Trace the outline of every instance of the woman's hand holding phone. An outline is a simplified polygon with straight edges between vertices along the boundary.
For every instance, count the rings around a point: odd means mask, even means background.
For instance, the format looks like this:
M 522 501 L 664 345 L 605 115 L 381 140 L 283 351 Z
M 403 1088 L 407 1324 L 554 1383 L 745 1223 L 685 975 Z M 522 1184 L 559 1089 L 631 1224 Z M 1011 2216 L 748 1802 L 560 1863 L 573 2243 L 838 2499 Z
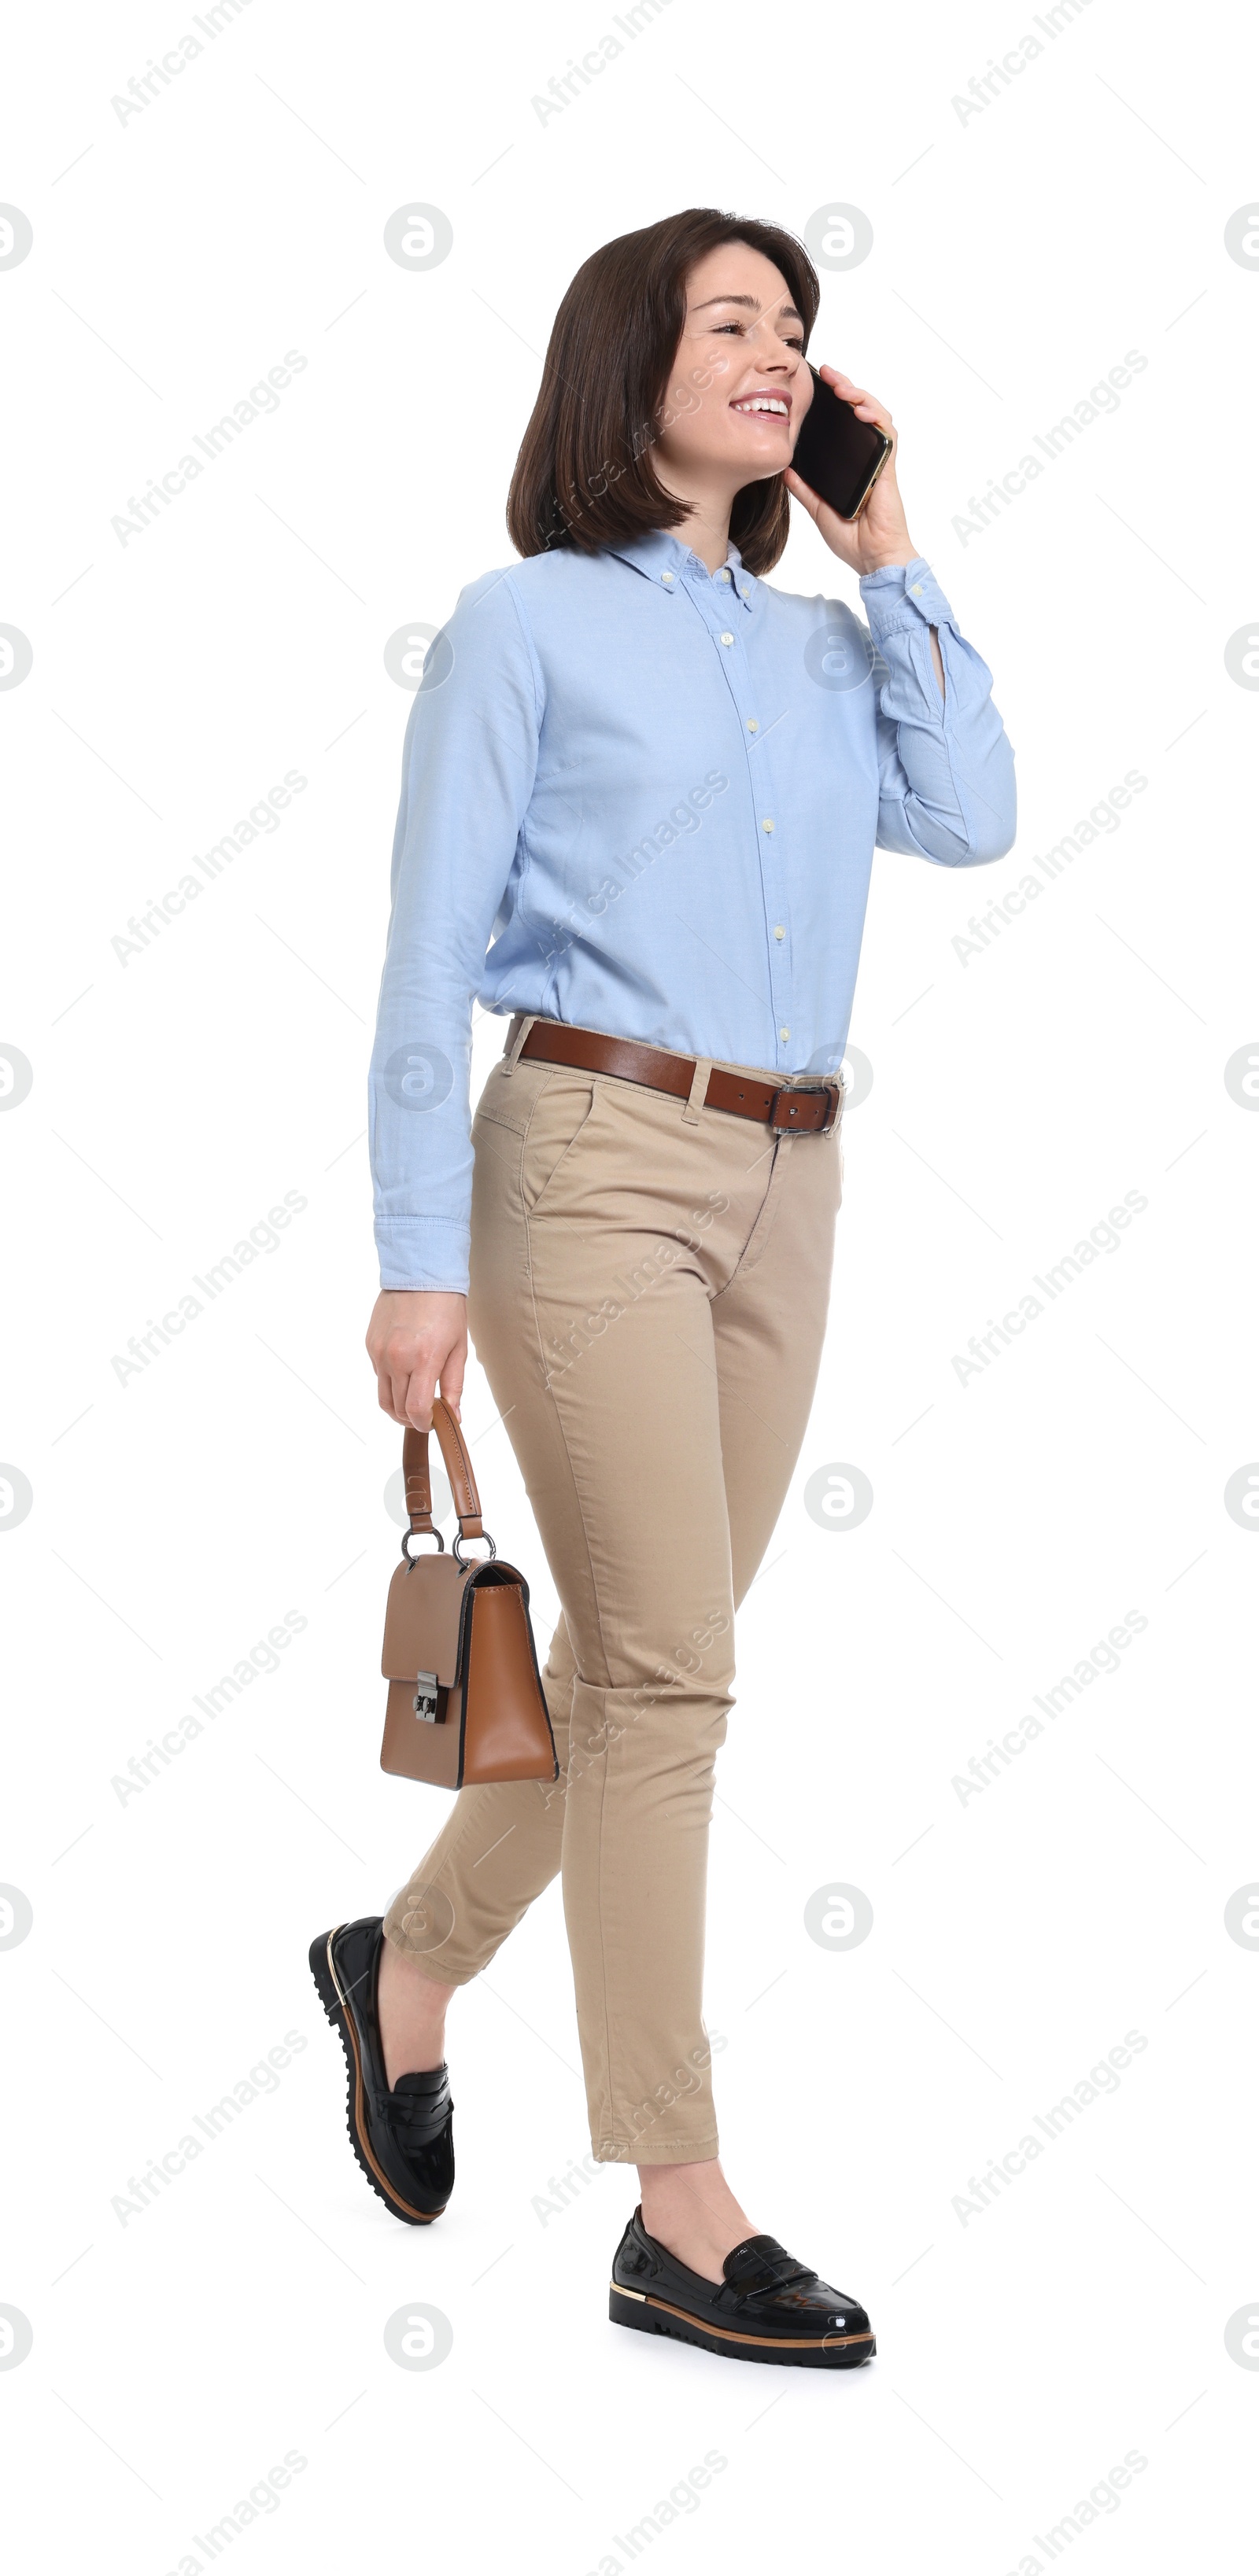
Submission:
M 913 560 L 918 551 L 910 538 L 896 474 L 898 437 L 887 407 L 836 369 L 826 366 L 817 371 L 823 382 L 852 407 L 856 417 L 882 432 L 893 444 L 855 521 L 844 519 L 790 468 L 784 478 L 790 492 L 808 511 L 829 549 L 860 576 Z M 946 695 L 944 669 L 937 629 L 929 627 L 932 664 L 941 701 Z M 814 402 L 823 397 L 815 389 Z
M 844 520 L 789 468 L 784 476 L 788 488 L 813 519 L 830 550 L 860 576 L 887 566 L 910 561 L 917 551 L 910 538 L 896 476 L 897 435 L 887 406 L 836 369 L 825 365 L 817 372 L 834 393 L 851 405 L 857 417 L 880 430 L 892 440 L 892 450 L 856 521 Z M 816 391 L 813 400 L 823 399 Z

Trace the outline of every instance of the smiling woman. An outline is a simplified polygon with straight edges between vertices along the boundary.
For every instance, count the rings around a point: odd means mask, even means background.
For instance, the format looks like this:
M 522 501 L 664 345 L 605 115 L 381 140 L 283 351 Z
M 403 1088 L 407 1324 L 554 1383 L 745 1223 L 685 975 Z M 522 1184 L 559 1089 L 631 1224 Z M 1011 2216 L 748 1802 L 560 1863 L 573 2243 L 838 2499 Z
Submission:
M 422 2225 L 443 2214 L 455 2177 L 444 2012 L 561 1872 L 594 2160 L 637 2165 L 641 2197 L 612 2262 L 611 2321 L 727 2357 L 839 2371 L 870 2360 L 875 2342 L 866 2311 L 756 2228 L 721 2171 L 702 1993 L 705 1867 L 717 1755 L 734 1701 L 733 1623 L 785 1502 L 817 1381 L 840 1188 L 841 1067 L 875 844 L 956 868 L 1002 856 L 1013 837 L 1013 765 L 988 678 L 907 530 L 887 409 L 835 368 L 809 369 L 819 283 L 802 244 L 776 227 L 699 207 L 605 245 L 579 270 L 559 310 L 509 495 L 508 522 L 519 560 L 468 585 L 427 658 L 408 728 L 370 1114 L 382 1287 L 366 1338 L 385 1412 L 427 1433 L 436 1390 L 457 1415 L 471 1326 L 498 1420 L 515 1450 L 562 1607 L 542 1679 L 556 1750 L 555 1779 L 510 1773 L 460 1789 L 450 1819 L 385 1912 L 320 1933 L 309 1952 L 316 1984 L 348 2056 L 351 2136 L 362 2170 L 396 2218 Z M 816 381 L 882 434 L 883 470 L 856 518 L 845 522 L 792 469 Z M 868 627 L 844 601 L 778 592 L 763 580 L 786 546 L 794 498 L 860 584 Z M 511 1022 L 473 1118 L 469 1093 L 472 1007 Z M 787 2126 L 774 2097 L 772 2155 Z
M 732 343 L 747 355 L 738 399 L 774 401 L 774 413 L 748 411 L 730 425 L 727 454 L 744 472 L 727 533 L 753 574 L 771 569 L 787 543 L 790 504 L 779 477 L 790 462 L 792 402 L 797 430 L 812 391 L 808 370 L 800 361 L 818 310 L 818 281 L 800 243 L 771 224 L 747 223 L 733 244 L 730 217 L 700 208 L 606 245 L 579 269 L 557 313 L 535 408 L 522 446 L 508 497 L 508 529 L 519 552 L 528 557 L 564 541 L 589 552 L 647 529 L 680 527 L 691 515 L 687 502 L 669 487 L 668 462 L 701 449 L 729 405 Z M 792 386 L 756 380 L 755 363 L 771 346 L 791 352 Z M 733 254 L 742 274 L 721 276 Z

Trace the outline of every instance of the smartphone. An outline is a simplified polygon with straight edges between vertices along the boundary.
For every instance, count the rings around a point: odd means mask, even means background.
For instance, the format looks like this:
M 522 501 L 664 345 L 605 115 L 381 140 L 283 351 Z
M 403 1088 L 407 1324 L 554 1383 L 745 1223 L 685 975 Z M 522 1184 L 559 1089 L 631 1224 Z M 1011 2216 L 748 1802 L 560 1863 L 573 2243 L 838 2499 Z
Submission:
M 859 420 L 850 404 L 835 394 L 810 364 L 814 395 L 797 440 L 791 463 L 803 481 L 845 521 L 856 521 L 892 449 L 893 441 L 872 424 Z

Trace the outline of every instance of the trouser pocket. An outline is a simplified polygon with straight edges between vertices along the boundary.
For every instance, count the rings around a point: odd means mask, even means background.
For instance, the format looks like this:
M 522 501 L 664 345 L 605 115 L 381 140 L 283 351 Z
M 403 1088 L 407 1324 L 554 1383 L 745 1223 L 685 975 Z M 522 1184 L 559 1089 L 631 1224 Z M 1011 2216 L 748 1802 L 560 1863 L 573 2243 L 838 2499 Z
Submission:
M 601 1089 L 595 1078 L 564 1071 L 551 1078 L 535 1102 L 523 1140 L 520 1173 L 522 1200 L 526 1217 L 536 1213 L 544 1198 L 553 1197 L 571 1178 L 570 1165 L 575 1161 L 596 1120 Z

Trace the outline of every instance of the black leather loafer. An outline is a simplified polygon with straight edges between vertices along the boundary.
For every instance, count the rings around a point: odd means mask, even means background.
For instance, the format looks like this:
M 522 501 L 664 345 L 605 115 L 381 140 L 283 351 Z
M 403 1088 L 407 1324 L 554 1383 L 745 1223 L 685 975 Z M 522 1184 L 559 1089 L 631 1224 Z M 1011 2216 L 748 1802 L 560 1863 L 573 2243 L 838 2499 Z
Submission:
M 640 2331 L 675 2338 L 720 2356 L 781 2365 L 823 2368 L 851 2368 L 869 2361 L 877 2348 L 868 2316 L 861 2306 L 794 2259 L 769 2235 L 759 2233 L 741 2243 L 724 2259 L 724 2280 L 719 2284 L 690 2270 L 644 2230 L 640 2208 L 629 2222 L 614 2259 L 609 2310 L 612 2321 Z
M 429 2223 L 444 2211 L 454 2183 L 452 2111 L 447 2067 L 403 2075 L 392 2091 L 387 2084 L 376 2007 L 377 1979 L 383 1943 L 382 1918 L 362 1918 L 319 1935 L 309 1948 L 310 1967 L 327 2016 L 343 2043 L 348 2068 L 348 2133 L 358 2162 L 371 2187 L 400 2221 L 416 2225 Z

